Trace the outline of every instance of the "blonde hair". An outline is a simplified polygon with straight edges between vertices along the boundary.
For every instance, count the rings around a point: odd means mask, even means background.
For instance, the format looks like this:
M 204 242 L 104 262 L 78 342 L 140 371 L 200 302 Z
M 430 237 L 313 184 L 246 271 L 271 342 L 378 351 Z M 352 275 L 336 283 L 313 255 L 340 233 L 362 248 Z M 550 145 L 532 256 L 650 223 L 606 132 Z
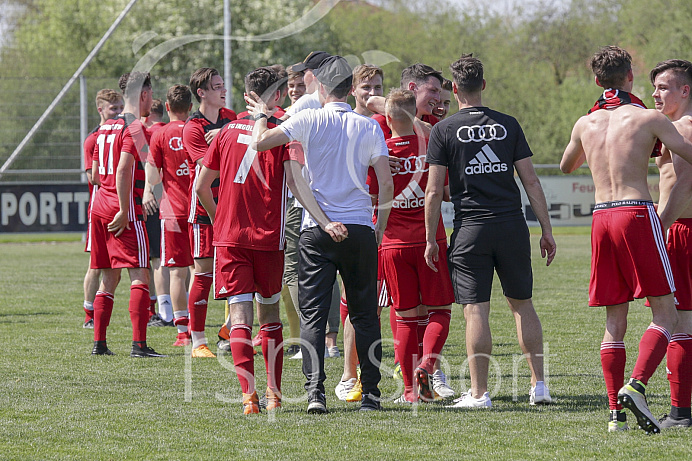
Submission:
M 383 73 L 382 69 L 376 66 L 369 64 L 361 64 L 354 68 L 353 73 L 353 87 L 357 86 L 360 82 L 367 79 L 371 79 L 377 75 L 383 78 Z
M 406 90 L 398 88 L 393 88 L 387 96 L 385 106 L 386 114 L 394 120 L 402 121 L 407 120 L 413 120 L 416 113 L 416 101 L 415 94 L 410 90 Z
M 95 100 L 96 106 L 98 109 L 103 105 L 108 104 L 112 104 L 123 100 L 123 96 L 121 93 L 111 89 L 102 89 L 97 92 Z

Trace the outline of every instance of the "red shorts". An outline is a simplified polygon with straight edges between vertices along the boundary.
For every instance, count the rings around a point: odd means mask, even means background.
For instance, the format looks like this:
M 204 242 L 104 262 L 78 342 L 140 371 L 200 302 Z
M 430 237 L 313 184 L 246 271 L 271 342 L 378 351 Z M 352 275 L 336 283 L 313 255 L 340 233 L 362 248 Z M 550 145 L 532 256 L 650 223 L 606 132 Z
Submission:
M 635 201 L 597 203 L 593 216 L 591 240 L 592 247 L 591 276 L 589 291 L 589 306 L 605 306 L 616 305 L 649 296 L 664 296 L 674 291 L 673 277 L 664 241 L 661 223 L 651 202 Z
M 377 277 L 378 285 L 378 307 L 388 307 L 392 305 L 392 299 L 384 279 L 384 271 L 383 264 L 382 251 L 381 247 L 378 247 L 378 273 Z
M 107 227 L 110 221 L 93 214 L 91 226 L 92 232 L 90 268 L 95 269 L 111 268 L 115 269 L 124 268 L 146 268 L 149 264 L 149 251 L 148 240 L 145 227 L 142 221 L 129 222 L 129 229 L 125 229 L 116 239 L 113 233 L 108 231 Z
M 674 276 L 676 292 L 675 290 L 676 308 L 679 310 L 684 310 L 688 311 L 692 310 L 692 218 L 682 218 L 673 223 L 668 234 L 668 242 L 667 249 Z
M 435 272 L 427 266 L 424 256 L 425 246 L 397 248 L 388 248 L 381 250 L 385 281 L 392 300 L 392 305 L 395 310 L 406 310 L 416 307 L 421 304 L 428 306 L 445 306 L 454 303 L 454 295 L 447 263 L 447 246 L 445 242 L 439 242 L 440 248 L 440 258 L 436 265 L 439 272 Z
M 190 266 L 194 263 L 190 246 L 189 225 L 186 217 L 182 219 L 161 219 L 161 262 L 163 266 L 170 267 L 185 267 Z
M 189 239 L 190 247 L 192 251 L 192 255 L 194 259 L 214 258 L 213 235 L 213 225 L 209 224 L 200 224 L 196 223 L 189 225 Z
M 266 251 L 254 250 L 236 247 L 216 247 L 214 261 L 214 299 L 224 299 L 230 296 L 258 292 L 263 298 L 269 298 L 281 292 L 284 263 L 284 251 Z

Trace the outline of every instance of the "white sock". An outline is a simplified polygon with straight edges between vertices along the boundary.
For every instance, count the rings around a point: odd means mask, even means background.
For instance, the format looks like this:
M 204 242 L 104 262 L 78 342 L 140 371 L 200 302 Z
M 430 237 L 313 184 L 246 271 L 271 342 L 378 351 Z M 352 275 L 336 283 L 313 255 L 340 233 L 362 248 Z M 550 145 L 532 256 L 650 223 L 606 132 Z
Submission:
M 157 300 L 159 308 L 158 309 L 159 315 L 164 321 L 169 322 L 174 318 L 172 307 L 172 303 L 171 298 L 169 294 L 163 295 L 157 295 Z
M 92 311 L 94 310 L 93 303 L 85 300 L 83 304 L 84 309 L 87 310 Z
M 205 332 L 203 331 L 191 331 L 192 346 L 193 350 L 202 345 L 206 345 L 207 341 L 205 337 Z
M 185 310 L 179 311 L 174 311 L 173 314 L 174 318 L 176 319 L 184 317 L 189 317 L 188 311 L 186 308 Z M 184 333 L 188 331 L 188 329 L 187 325 L 177 325 L 178 333 Z

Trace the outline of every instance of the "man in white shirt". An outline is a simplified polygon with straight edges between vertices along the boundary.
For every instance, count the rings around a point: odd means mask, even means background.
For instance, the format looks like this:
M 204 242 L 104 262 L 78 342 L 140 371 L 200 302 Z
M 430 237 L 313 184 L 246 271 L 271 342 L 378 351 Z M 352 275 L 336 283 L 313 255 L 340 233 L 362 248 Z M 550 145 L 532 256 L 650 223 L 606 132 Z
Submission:
M 388 219 L 393 190 L 393 185 L 388 163 L 388 150 L 382 133 L 376 122 L 353 112 L 346 100 L 352 88 L 352 70 L 344 58 L 333 56 L 326 59 L 314 73 L 318 81 L 318 95 L 325 108 L 316 110 L 303 110 L 278 127 L 267 130 L 265 105 L 254 95 L 248 99 L 251 114 L 260 119 L 255 126 L 256 149 L 260 151 L 295 140 L 300 141 L 305 152 L 305 169 L 308 179 L 301 177 L 299 163 L 291 159 L 287 174 L 287 182 L 293 193 L 305 208 L 300 244 L 299 289 L 303 366 L 308 394 L 308 413 L 326 413 L 324 359 L 324 338 L 332 287 L 338 270 L 341 274 L 349 301 L 349 312 L 356 334 L 356 346 L 360 363 L 363 392 L 361 411 L 380 410 L 380 392 L 377 386 L 380 380 L 381 339 L 377 314 L 377 246 L 382 237 Z M 369 166 L 374 168 L 380 188 L 379 218 L 376 225 L 372 224 L 372 206 L 366 183 Z

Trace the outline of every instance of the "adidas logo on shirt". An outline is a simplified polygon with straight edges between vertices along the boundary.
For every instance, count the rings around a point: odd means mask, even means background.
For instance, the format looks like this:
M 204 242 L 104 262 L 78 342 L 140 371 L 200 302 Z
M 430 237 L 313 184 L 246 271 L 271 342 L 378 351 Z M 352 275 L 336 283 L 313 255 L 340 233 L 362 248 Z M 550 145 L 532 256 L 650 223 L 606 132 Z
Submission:
M 167 264 L 172 265 L 176 264 L 175 263 L 175 262 L 174 258 L 170 258 L 167 262 Z
M 476 155 L 473 159 L 468 162 L 468 166 L 464 170 L 467 175 L 482 174 L 502 172 L 506 172 L 508 168 L 507 164 L 501 162 L 501 161 L 487 143 Z
M 182 162 L 176 171 L 176 175 L 180 177 L 183 176 L 189 176 L 189 170 L 188 166 L 186 162 Z
M 224 287 L 222 287 L 219 291 L 218 293 L 221 294 L 226 294 L 227 292 L 226 288 Z
M 424 207 L 425 201 L 425 194 L 416 180 L 412 180 L 400 194 L 395 197 L 392 204 L 393 208 L 406 209 L 417 208 Z

